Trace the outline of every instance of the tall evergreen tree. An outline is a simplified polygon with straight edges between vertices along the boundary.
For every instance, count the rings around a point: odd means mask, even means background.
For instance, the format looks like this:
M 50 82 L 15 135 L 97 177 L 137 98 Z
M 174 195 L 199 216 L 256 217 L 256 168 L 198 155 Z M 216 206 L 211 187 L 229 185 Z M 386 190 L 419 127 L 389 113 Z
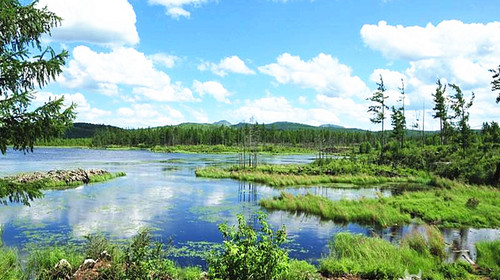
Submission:
M 397 109 L 393 106 L 392 107 L 392 112 L 391 116 L 392 124 L 393 128 L 392 135 L 397 142 L 399 143 L 400 147 L 403 147 L 404 143 L 404 136 L 406 128 L 406 122 L 405 117 L 403 113 L 403 108 L 401 107 Z
M 448 85 L 454 89 L 455 93 L 452 97 L 451 109 L 455 112 L 453 119 L 457 120 L 455 124 L 456 128 L 458 132 L 457 141 L 462 149 L 463 153 L 463 156 L 465 156 L 465 152 L 470 145 L 472 140 L 472 132 L 468 123 L 469 119 L 469 111 L 468 111 L 473 104 L 473 102 L 475 95 L 473 92 L 471 98 L 468 103 L 464 96 L 460 87 L 454 84 L 450 84 Z
M 500 64 L 498 67 L 498 70 L 492 69 L 488 70 L 493 73 L 492 79 L 493 79 L 491 83 L 493 92 L 498 91 L 498 95 L 496 99 L 496 103 L 499 103 L 500 101 Z
M 50 29 L 58 25 L 61 19 L 46 9 L 38 9 L 34 7 L 35 3 L 25 6 L 21 5 L 18 0 L 0 0 L 0 7 L 0 151 L 5 155 L 8 144 L 13 145 L 14 149 L 26 150 L 32 148 L 36 140 L 45 140 L 61 135 L 74 118 L 73 105 L 63 111 L 63 98 L 50 100 L 40 107 L 29 111 L 30 104 L 34 96 L 36 87 L 41 88 L 61 73 L 63 66 L 68 55 L 66 51 L 57 54 L 49 47 L 43 47 L 41 43 L 42 34 L 50 33 Z M 37 55 L 31 55 L 31 51 L 39 51 Z
M 438 118 L 440 123 L 440 143 L 442 146 L 444 142 L 445 132 L 448 127 L 448 109 L 447 102 L 445 94 L 446 90 L 446 85 L 443 86 L 439 78 L 436 83 L 437 87 L 435 93 L 431 96 L 433 96 L 435 105 L 433 109 L 435 111 L 434 118 Z
M 370 121 L 375 124 L 381 123 L 382 131 L 381 130 L 382 136 L 382 147 L 385 143 L 384 128 L 384 122 L 386 118 L 385 110 L 390 108 L 386 105 L 385 100 L 389 97 L 385 95 L 386 89 L 383 80 L 382 75 L 380 75 L 380 81 L 377 85 L 377 91 L 374 92 L 372 97 L 366 99 L 376 104 L 369 106 L 368 112 L 373 114 L 375 116 L 372 118 L 370 118 Z

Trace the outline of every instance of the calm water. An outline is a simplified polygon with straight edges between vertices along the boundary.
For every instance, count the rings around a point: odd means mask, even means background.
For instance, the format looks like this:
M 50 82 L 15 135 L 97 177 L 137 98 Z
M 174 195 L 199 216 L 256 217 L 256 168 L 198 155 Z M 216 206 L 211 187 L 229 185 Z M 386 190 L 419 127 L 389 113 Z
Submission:
M 260 208 L 257 203 L 261 198 L 278 195 L 281 190 L 227 179 L 219 180 L 196 178 L 193 171 L 200 166 L 234 163 L 237 159 L 236 155 L 164 154 L 144 151 L 115 151 L 72 149 L 36 149 L 34 153 L 26 154 L 9 150 L 7 155 L 0 157 L 0 177 L 30 171 L 46 171 L 54 169 L 89 168 L 102 168 L 111 172 L 124 171 L 128 176 L 106 182 L 60 191 L 47 191 L 44 198 L 31 203 L 31 207 L 15 204 L 0 207 L 0 224 L 4 230 L 3 241 L 8 246 L 16 246 L 22 250 L 29 244 L 35 243 L 41 246 L 71 242 L 82 242 L 85 235 L 95 233 L 103 233 L 117 240 L 128 238 L 136 234 L 143 227 L 150 227 L 158 239 L 166 242 L 172 238 L 174 249 L 173 257 L 181 265 L 204 264 L 200 252 L 222 241 L 217 225 L 223 222 L 234 224 L 238 213 L 243 214 L 249 222 L 256 223 L 256 213 L 266 210 Z M 383 229 L 376 229 L 355 224 L 340 225 L 325 221 L 313 216 L 276 211 L 268 213 L 268 220 L 276 227 L 285 224 L 292 242 L 288 245 L 292 257 L 314 261 L 328 253 L 328 244 L 337 232 L 347 231 L 371 235 L 376 234 L 394 242 L 418 227 L 411 226 Z M 482 229 L 444 230 L 445 240 L 449 245 L 450 259 L 454 258 L 452 251 L 457 248 L 470 250 L 475 257 L 474 243 L 481 240 L 491 240 L 500 238 L 500 230 Z M 314 187 L 287 189 L 293 193 L 312 193 L 322 195 L 334 200 L 343 199 L 358 199 L 364 197 L 389 196 L 392 192 L 377 187 L 360 190 Z M 271 163 L 305 163 L 313 160 L 313 156 L 301 155 L 297 156 L 264 156 L 261 161 Z

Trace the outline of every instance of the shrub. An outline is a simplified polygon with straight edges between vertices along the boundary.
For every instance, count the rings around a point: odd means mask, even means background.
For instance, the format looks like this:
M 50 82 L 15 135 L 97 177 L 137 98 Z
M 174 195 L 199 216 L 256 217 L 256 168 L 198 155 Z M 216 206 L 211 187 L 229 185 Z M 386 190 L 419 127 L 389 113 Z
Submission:
M 469 198 L 466 203 L 466 207 L 470 208 L 475 209 L 477 208 L 480 202 L 479 199 L 475 198 Z
M 226 224 L 220 224 L 219 229 L 222 234 L 224 239 L 223 243 L 224 247 L 221 252 L 213 252 L 211 257 L 209 257 L 208 262 L 209 267 L 208 272 L 209 277 L 219 279 L 232 279 L 236 280 L 241 279 L 280 279 L 289 271 L 289 265 L 288 254 L 286 250 L 280 247 L 287 240 L 286 229 L 283 227 L 274 232 L 265 220 L 265 215 L 259 214 L 258 219 L 260 224 L 260 228 L 257 232 L 247 223 L 242 215 L 238 215 L 238 225 L 235 227 L 230 227 Z

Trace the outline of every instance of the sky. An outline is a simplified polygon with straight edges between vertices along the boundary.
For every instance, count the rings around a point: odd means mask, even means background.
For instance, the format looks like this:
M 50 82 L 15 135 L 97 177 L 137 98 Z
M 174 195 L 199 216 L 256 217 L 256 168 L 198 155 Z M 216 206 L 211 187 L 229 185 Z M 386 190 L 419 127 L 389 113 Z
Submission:
M 65 49 L 70 55 L 61 75 L 37 93 L 33 105 L 39 105 L 51 98 L 64 95 L 67 104 L 76 103 L 78 114 L 75 121 L 114 125 L 125 128 L 151 127 L 191 122 L 210 123 L 225 119 L 231 123 L 250 122 L 269 123 L 279 121 L 299 122 L 312 125 L 331 124 L 379 131 L 380 125 L 372 124 L 367 110 L 370 102 L 366 100 L 376 89 L 381 75 L 387 88 L 389 106 L 401 106 L 399 89 L 404 81 L 407 122 L 410 126 L 425 119 L 425 130 L 438 130 L 440 125 L 432 116 L 432 96 L 438 80 L 459 85 L 468 99 L 475 92 L 474 106 L 470 109 L 470 125 L 479 129 L 484 121 L 500 121 L 500 104 L 495 103 L 495 94 L 491 92 L 491 74 L 488 70 L 500 65 L 500 25 L 497 1 L 435 0 L 430 1 L 396 0 L 92 0 L 40 0 L 36 6 L 47 8 L 63 18 L 61 25 L 53 29 L 50 36 L 44 36 L 43 41 L 58 51 Z M 447 94 L 455 93 L 448 87 Z M 385 126 L 391 126 L 389 117 Z

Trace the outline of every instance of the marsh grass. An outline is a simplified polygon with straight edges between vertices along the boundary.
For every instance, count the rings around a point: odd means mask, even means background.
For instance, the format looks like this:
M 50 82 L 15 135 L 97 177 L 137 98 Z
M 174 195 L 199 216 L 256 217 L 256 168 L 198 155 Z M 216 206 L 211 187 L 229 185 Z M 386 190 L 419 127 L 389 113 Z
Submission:
M 203 153 L 212 154 L 239 153 L 243 152 L 243 148 L 239 146 L 215 145 L 200 145 L 186 145 L 164 146 L 154 146 L 149 149 L 154 152 L 165 153 Z M 256 148 L 257 152 L 264 154 L 314 154 L 317 150 L 301 147 L 286 146 L 274 145 L 262 145 L 257 147 Z
M 309 194 L 295 196 L 287 193 L 282 193 L 277 197 L 261 200 L 260 205 L 267 209 L 282 210 L 293 212 L 303 212 L 317 215 L 323 218 L 343 223 L 354 222 L 385 227 L 406 224 L 412 221 L 420 221 L 442 227 L 457 227 L 496 228 L 500 227 L 500 191 L 494 188 L 475 186 L 462 186 L 449 189 L 428 190 L 407 192 L 397 196 L 369 199 L 362 199 L 358 201 L 345 200 L 333 201 L 323 197 Z M 476 208 L 467 207 L 467 202 L 472 196 L 480 201 Z
M 421 175 L 399 174 L 391 176 L 377 175 L 372 175 L 363 173 L 357 174 L 346 173 L 326 174 L 323 171 L 311 172 L 304 171 L 303 166 L 296 165 L 284 166 L 275 166 L 265 165 L 254 168 L 240 168 L 235 166 L 228 168 L 212 167 L 200 168 L 195 171 L 196 176 L 200 177 L 220 179 L 221 178 L 229 178 L 238 180 L 265 184 L 274 187 L 299 186 L 342 183 L 358 185 L 358 186 L 389 183 L 414 183 L 428 185 L 431 183 L 431 177 L 425 174 Z
M 64 259 L 69 262 L 74 272 L 84 260 L 83 255 L 75 248 L 68 246 L 64 247 L 54 247 L 31 250 L 27 262 L 26 267 L 23 273 L 23 279 L 57 279 L 57 271 L 53 270 L 55 266 L 60 260 Z
M 476 244 L 477 252 L 477 263 L 481 270 L 483 274 L 487 275 L 493 279 L 500 279 L 500 240 L 489 242 L 480 242 Z
M 21 265 L 20 265 L 18 253 L 15 249 L 3 248 L 0 241 L 0 279 L 12 280 L 17 279 L 21 279 L 22 275 Z
M 335 236 L 333 241 L 330 245 L 330 256 L 324 259 L 320 263 L 320 271 L 327 276 L 342 277 L 348 275 L 360 277 L 364 279 L 399 279 L 405 277 L 405 269 L 411 274 L 417 274 L 421 269 L 422 273 L 422 279 L 467 279 L 471 277 L 472 268 L 468 264 L 462 263 L 444 264 L 440 258 L 432 254 L 429 245 L 422 234 L 414 231 L 399 247 L 394 245 L 387 241 L 377 237 L 368 237 L 361 235 L 346 233 L 340 233 Z

